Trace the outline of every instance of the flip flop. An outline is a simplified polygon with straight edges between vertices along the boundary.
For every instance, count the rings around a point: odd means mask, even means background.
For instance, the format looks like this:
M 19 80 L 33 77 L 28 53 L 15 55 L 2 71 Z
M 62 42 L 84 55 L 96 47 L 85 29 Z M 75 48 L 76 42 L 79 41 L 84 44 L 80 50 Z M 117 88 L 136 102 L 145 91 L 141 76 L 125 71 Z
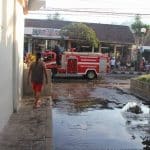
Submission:
M 39 108 L 41 105 L 41 100 L 38 100 L 37 103 L 36 102 L 33 106 L 33 109 Z
M 36 104 L 36 108 L 40 108 L 41 105 L 38 103 Z
M 39 108 L 41 105 L 41 100 L 38 100 L 36 104 L 36 108 Z

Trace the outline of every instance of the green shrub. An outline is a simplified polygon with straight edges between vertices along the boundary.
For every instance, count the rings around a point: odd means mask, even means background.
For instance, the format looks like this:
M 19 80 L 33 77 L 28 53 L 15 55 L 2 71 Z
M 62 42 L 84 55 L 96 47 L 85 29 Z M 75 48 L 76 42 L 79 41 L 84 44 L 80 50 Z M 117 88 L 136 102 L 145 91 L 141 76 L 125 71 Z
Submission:
M 137 79 L 141 81 L 150 83 L 150 74 L 146 75 L 143 75 L 138 77 Z

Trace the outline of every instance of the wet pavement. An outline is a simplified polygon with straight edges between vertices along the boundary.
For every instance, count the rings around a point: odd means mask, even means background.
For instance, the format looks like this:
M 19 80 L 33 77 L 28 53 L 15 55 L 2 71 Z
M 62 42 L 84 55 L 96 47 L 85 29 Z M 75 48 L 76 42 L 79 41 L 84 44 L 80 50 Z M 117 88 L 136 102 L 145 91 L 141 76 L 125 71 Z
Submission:
M 42 101 L 41 107 L 37 109 L 33 109 L 33 105 L 34 99 L 31 97 L 24 97 L 22 101 L 21 102 L 21 107 L 17 113 L 13 113 L 10 118 L 2 133 L 0 133 L 0 150 L 51 150 L 53 149 L 52 144 L 52 138 L 51 111 L 51 99 L 50 97 L 46 97 L 41 99 Z
M 54 149 L 57 150 L 143 150 L 141 149 L 150 150 L 150 107 L 147 103 L 142 103 L 142 100 L 134 96 L 129 94 L 129 87 L 130 79 L 123 79 L 106 77 L 105 80 L 86 81 L 81 79 L 57 80 L 53 83 L 52 92 L 53 104 L 52 113 L 53 131 L 53 135 Z M 122 92 L 122 89 L 128 92 Z

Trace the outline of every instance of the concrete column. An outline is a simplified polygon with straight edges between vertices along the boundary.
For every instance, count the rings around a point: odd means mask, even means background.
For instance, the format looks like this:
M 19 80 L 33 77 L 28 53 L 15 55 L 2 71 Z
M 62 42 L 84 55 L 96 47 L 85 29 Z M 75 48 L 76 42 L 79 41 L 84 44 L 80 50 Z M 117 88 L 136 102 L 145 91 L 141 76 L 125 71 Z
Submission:
M 99 45 L 99 53 L 102 53 L 101 45 Z
M 32 39 L 28 39 L 28 52 L 30 52 L 31 54 L 32 50 Z
M 15 0 L 14 3 L 14 16 L 13 21 L 14 23 L 13 28 L 13 59 L 12 63 L 13 73 L 13 88 L 12 86 L 13 92 L 13 102 L 14 112 L 18 110 L 20 106 L 20 102 L 22 99 L 22 86 L 23 68 L 23 49 L 24 29 L 24 16 L 22 7 L 19 2 Z
M 16 37 L 16 17 L 17 19 L 16 12 L 16 3 L 18 2 L 14 1 L 14 7 L 13 22 L 13 56 L 12 54 L 13 60 L 12 59 L 13 68 L 12 66 L 13 70 L 13 78 L 12 82 L 13 96 L 13 111 L 16 112 L 17 110 L 17 105 L 18 91 L 17 92 L 18 86 L 17 87 L 18 82 L 16 76 L 18 76 L 17 73 L 17 53 L 16 51 L 17 47 L 16 47 L 17 45 L 16 40 L 17 42 Z M 16 88 L 13 88 L 14 87 Z
M 92 46 L 92 53 L 94 53 L 94 46 Z
M 45 40 L 45 47 L 47 51 L 48 48 L 48 40 Z
M 70 49 L 71 47 L 71 41 L 68 41 L 67 48 Z
M 116 53 L 117 45 L 115 43 L 114 48 L 114 55 L 116 59 Z

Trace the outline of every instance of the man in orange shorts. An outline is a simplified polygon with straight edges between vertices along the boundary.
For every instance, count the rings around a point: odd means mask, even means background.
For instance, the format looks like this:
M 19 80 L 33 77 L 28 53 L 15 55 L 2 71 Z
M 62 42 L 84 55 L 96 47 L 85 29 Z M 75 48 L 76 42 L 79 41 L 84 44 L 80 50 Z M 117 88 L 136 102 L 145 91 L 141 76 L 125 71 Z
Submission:
M 36 61 L 31 64 L 29 69 L 27 81 L 29 85 L 29 80 L 31 75 L 32 90 L 33 88 L 35 99 L 34 104 L 34 108 L 36 108 L 40 107 L 40 96 L 43 84 L 44 78 L 45 75 L 46 85 L 48 82 L 47 73 L 43 62 L 41 60 L 41 53 L 37 53 L 36 56 Z

